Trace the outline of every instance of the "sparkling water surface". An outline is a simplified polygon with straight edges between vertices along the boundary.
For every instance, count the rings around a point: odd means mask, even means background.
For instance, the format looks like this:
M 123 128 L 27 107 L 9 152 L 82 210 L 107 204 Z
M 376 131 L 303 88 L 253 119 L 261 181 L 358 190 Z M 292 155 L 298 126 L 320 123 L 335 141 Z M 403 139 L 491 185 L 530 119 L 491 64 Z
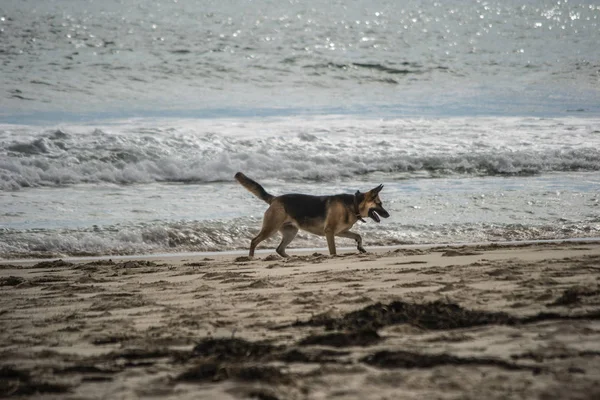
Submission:
M 133 115 L 183 117 L 287 113 L 390 113 L 394 115 L 455 114 L 549 115 L 598 112 L 600 8 L 596 1 L 404 1 L 376 0 L 347 2 L 318 0 L 298 1 L 201 1 L 118 0 L 86 1 L 70 0 L 38 1 L 4 0 L 0 6 L 0 57 L 3 63 L 0 78 L 0 107 L 3 121 L 29 123 L 39 119 L 54 120 Z

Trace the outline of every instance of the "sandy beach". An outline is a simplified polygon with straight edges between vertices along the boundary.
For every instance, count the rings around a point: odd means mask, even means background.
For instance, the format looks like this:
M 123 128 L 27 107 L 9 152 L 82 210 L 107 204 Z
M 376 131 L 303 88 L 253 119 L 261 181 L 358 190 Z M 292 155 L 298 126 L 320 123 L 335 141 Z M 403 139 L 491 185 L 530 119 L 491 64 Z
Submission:
M 348 251 L 332 259 L 323 252 L 293 252 L 289 260 L 264 252 L 252 260 L 240 255 L 189 256 L 121 260 L 14 262 L 0 264 L 0 396 L 72 399 L 176 398 L 181 399 L 487 399 L 600 399 L 600 242 L 563 242 L 551 243 L 380 249 L 363 255 Z

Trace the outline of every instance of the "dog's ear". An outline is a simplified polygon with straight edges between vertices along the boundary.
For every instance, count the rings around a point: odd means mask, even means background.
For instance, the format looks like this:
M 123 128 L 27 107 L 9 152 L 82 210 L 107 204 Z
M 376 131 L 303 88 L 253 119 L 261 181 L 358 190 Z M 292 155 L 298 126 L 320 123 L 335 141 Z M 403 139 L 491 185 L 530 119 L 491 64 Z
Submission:
M 379 192 L 383 189 L 383 185 L 379 185 L 378 187 L 372 189 L 367 192 L 366 193 L 367 198 L 370 199 L 374 199 L 378 196 Z
M 383 188 L 383 184 L 380 184 L 380 185 L 370 191 L 374 194 L 372 195 L 375 195 L 379 194 L 379 193 Z

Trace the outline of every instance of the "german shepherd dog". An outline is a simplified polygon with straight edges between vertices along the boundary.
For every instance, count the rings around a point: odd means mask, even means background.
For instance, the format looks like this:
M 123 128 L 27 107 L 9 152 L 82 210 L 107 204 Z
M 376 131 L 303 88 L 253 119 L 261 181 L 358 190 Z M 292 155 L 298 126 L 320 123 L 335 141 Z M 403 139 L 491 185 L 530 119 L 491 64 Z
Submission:
M 318 235 L 326 237 L 330 255 L 336 255 L 335 236 L 350 238 L 356 240 L 357 248 L 361 253 L 367 252 L 362 245 L 362 239 L 360 235 L 349 230 L 358 221 L 367 222 L 362 218 L 368 216 L 376 222 L 380 222 L 379 216 L 388 218 L 389 214 L 383 207 L 379 195 L 384 185 L 378 186 L 365 193 L 341 194 L 326 196 L 317 196 L 301 194 L 286 194 L 279 196 L 274 196 L 266 192 L 262 186 L 239 171 L 235 175 L 235 179 L 250 192 L 270 205 L 265 212 L 261 231 L 251 240 L 249 256 L 253 257 L 258 244 L 272 236 L 277 231 L 281 231 L 282 239 L 276 251 L 281 257 L 288 257 L 285 250 L 288 245 L 295 237 L 299 229 Z

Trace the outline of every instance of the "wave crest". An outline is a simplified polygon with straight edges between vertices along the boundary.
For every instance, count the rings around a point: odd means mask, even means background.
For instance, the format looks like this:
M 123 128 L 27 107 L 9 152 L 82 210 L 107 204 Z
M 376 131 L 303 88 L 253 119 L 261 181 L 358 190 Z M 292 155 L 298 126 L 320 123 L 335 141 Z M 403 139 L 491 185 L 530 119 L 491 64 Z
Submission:
M 10 190 L 31 187 L 94 183 L 128 184 L 158 182 L 202 182 L 231 181 L 235 172 L 242 170 L 258 178 L 273 178 L 291 180 L 333 181 L 373 173 L 403 173 L 417 177 L 456 174 L 489 175 L 528 175 L 547 172 L 600 170 L 600 139 L 590 127 L 594 125 L 588 121 L 496 119 L 403 121 L 357 121 L 329 120 L 299 121 L 293 119 L 285 121 L 261 121 L 250 123 L 240 123 L 233 129 L 226 125 L 177 128 L 119 126 L 114 133 L 107 129 L 94 129 L 82 132 L 56 131 L 37 133 L 30 130 L 16 134 L 0 129 L 0 190 Z

